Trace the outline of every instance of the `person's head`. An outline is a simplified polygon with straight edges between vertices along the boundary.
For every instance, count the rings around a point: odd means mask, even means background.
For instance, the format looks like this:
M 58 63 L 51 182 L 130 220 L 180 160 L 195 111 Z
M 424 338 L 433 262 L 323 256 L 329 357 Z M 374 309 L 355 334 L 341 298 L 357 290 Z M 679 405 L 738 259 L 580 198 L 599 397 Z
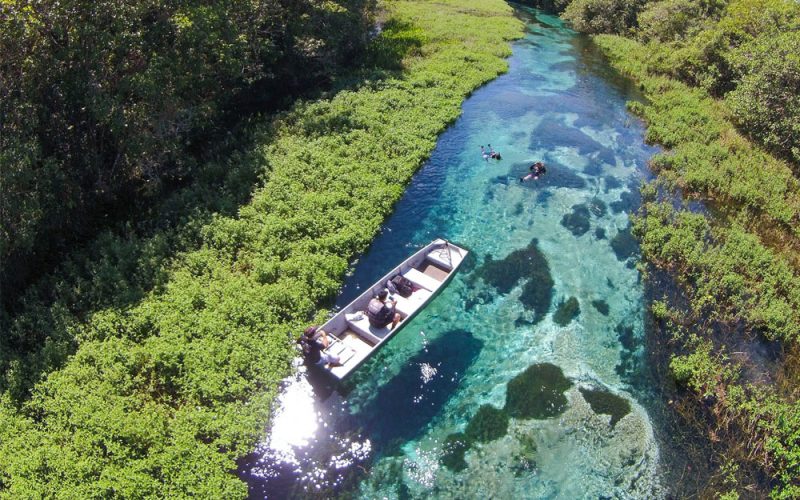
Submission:
M 379 300 L 384 301 L 388 296 L 388 290 L 386 289 L 384 289 L 379 292 L 377 297 L 378 297 Z
M 309 327 L 305 329 L 304 334 L 305 336 L 310 338 L 314 336 L 317 331 L 318 327 L 316 326 L 309 326 Z

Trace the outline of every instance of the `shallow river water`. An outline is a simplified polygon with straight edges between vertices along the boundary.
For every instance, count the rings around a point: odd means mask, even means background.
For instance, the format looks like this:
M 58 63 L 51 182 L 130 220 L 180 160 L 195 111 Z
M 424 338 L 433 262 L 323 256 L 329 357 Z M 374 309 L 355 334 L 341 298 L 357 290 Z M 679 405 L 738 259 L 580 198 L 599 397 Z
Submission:
M 320 497 L 403 498 L 650 498 L 663 496 L 662 467 L 652 421 L 634 389 L 643 360 L 643 288 L 634 265 L 638 251 L 629 234 L 629 216 L 639 205 L 638 188 L 654 149 L 643 143 L 643 125 L 625 111 L 625 101 L 638 98 L 629 82 L 616 76 L 589 41 L 564 27 L 559 19 L 532 12 L 519 12 L 528 23 L 526 37 L 514 43 L 509 72 L 475 92 L 463 105 L 463 115 L 439 140 L 430 160 L 415 176 L 391 218 L 347 279 L 338 306 L 344 305 L 412 251 L 436 237 L 445 237 L 469 248 L 475 259 L 465 264 L 447 288 L 345 384 L 335 388 L 327 379 L 303 370 L 286 385 L 276 417 L 257 452 L 241 463 L 240 476 L 247 480 L 252 498 Z M 541 179 L 519 182 L 529 164 L 542 159 L 549 170 Z M 489 144 L 503 155 L 501 161 L 483 161 L 479 146 Z

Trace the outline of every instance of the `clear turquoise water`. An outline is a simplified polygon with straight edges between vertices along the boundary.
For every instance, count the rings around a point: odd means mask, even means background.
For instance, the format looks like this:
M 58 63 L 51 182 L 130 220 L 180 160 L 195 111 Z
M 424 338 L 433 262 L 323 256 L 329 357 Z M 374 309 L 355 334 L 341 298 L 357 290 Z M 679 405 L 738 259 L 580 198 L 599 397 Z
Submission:
M 629 226 L 629 213 L 638 207 L 637 190 L 654 149 L 643 143 L 643 126 L 625 111 L 625 101 L 637 98 L 630 84 L 613 73 L 588 40 L 565 28 L 557 18 L 521 11 L 529 25 L 525 38 L 514 43 L 509 72 L 474 93 L 464 104 L 462 117 L 441 137 L 429 162 L 420 170 L 368 252 L 355 263 L 338 304 L 343 305 L 416 248 L 441 235 L 468 247 L 476 258 L 475 267 L 462 270 L 445 290 L 341 388 L 303 370 L 287 384 L 276 418 L 257 453 L 241 464 L 240 475 L 248 481 L 252 498 L 327 497 L 336 494 L 366 498 L 537 498 L 662 497 L 660 456 L 651 420 L 633 390 L 642 362 L 643 292 L 631 248 L 612 248 L 611 241 Z M 443 443 L 449 434 L 463 430 L 482 404 L 504 407 L 507 383 L 533 363 L 556 364 L 573 383 L 564 413 L 547 419 L 511 419 L 506 436 L 473 447 L 465 455 L 466 468 L 455 473 L 442 465 Z M 535 240 L 546 260 L 554 283 L 553 301 L 539 323 L 519 298 L 530 275 L 503 276 L 516 284 L 505 294 L 476 277 L 489 256 L 498 261 Z M 580 389 L 603 389 L 629 401 L 632 410 L 612 425 L 609 414 L 593 412 Z M 589 204 L 587 231 L 576 235 L 561 223 L 576 205 Z M 553 321 L 558 303 L 574 295 L 580 303 L 580 315 L 564 327 Z M 537 159 L 547 162 L 548 175 L 521 185 L 518 180 Z M 504 155 L 501 161 L 484 162 L 478 147 L 489 143 Z

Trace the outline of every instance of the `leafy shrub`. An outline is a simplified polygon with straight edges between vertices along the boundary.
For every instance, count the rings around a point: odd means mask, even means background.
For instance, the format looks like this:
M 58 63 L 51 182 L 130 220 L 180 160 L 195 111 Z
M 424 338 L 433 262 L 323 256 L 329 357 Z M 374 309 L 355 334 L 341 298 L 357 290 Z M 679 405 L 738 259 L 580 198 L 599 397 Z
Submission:
M 636 18 L 642 4 L 642 0 L 572 0 L 567 6 L 562 16 L 566 20 L 579 32 L 594 34 L 604 33 L 609 34 L 621 34 L 626 33 L 632 28 L 636 26 Z
M 740 69 L 739 73 L 744 75 L 738 85 L 726 98 L 737 124 L 744 131 L 771 149 L 781 154 L 785 154 L 795 163 L 800 164 L 800 32 L 788 32 L 772 37 L 761 38 L 736 50 L 732 58 L 733 62 Z

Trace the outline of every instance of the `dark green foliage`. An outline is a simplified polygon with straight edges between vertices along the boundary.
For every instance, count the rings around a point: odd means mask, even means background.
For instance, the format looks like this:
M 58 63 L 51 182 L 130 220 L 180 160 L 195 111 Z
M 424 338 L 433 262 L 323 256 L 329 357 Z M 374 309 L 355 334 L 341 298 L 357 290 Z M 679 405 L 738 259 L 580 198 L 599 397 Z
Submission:
M 463 456 L 470 447 L 468 439 L 464 433 L 459 432 L 448 435 L 443 445 L 443 455 L 441 460 L 443 465 L 454 472 L 458 472 L 466 468 L 467 464 Z
M 772 150 L 787 156 L 796 163 L 800 165 L 800 32 L 794 31 L 755 41 L 736 51 L 732 59 L 743 75 L 738 85 L 726 98 L 738 126 L 747 133 Z
M 610 311 L 608 303 L 604 300 L 595 300 L 591 301 L 592 306 L 601 314 L 607 317 Z
M 600 414 L 607 414 L 611 416 L 610 424 L 613 428 L 617 422 L 631 411 L 631 406 L 628 400 L 605 390 L 579 388 L 580 391 L 584 398 L 589 404 L 594 412 Z
M 642 0 L 571 0 L 563 13 L 563 18 L 571 23 L 576 30 L 585 33 L 596 34 L 600 33 L 617 34 L 624 34 L 636 25 L 636 18 L 643 2 Z
M 330 78 L 333 69 L 361 53 L 369 34 L 374 4 L 368 0 L 347 0 L 334 4 L 289 3 L 272 0 L 255 4 L 221 0 L 202 5 L 184 1 L 169 2 L 101 0 L 89 2 L 22 1 L 4 2 L 0 19 L 0 51 L 3 55 L 0 108 L 3 124 L 0 163 L 3 171 L 2 222 L 0 234 L 1 283 L 4 301 L 38 276 L 38 266 L 52 264 L 63 246 L 91 235 L 106 222 L 97 214 L 123 212 L 126 206 L 196 174 L 197 156 L 209 139 L 246 111 L 262 111 L 267 104 L 274 106 L 288 94 Z
M 565 326 L 567 325 L 580 314 L 580 307 L 578 299 L 574 297 L 570 297 L 566 302 L 562 300 L 553 316 L 553 321 L 560 326 Z
M 530 418 L 541 419 L 554 417 L 562 413 L 566 407 L 567 401 L 564 392 L 572 386 L 572 382 L 564 376 L 562 371 L 559 367 L 549 363 L 533 364 L 513 379 L 507 385 L 505 411 L 511 416 L 517 418 Z
M 623 261 L 637 254 L 639 250 L 639 246 L 637 241 L 631 233 L 631 227 L 626 228 L 618 231 L 616 235 L 610 240 L 610 244 L 618 260 Z
M 589 210 L 585 204 L 580 204 L 572 206 L 572 212 L 563 216 L 561 222 L 562 226 L 566 228 L 575 236 L 581 236 L 590 230 L 590 214 Z
M 550 308 L 554 283 L 544 254 L 539 249 L 535 238 L 525 249 L 515 250 L 502 260 L 496 261 L 488 254 L 485 261 L 475 272 L 475 278 L 480 278 L 495 288 L 501 293 L 509 293 L 520 280 L 525 280 L 520 300 L 526 308 L 533 310 L 535 314 L 534 322 L 540 321 Z
M 505 411 L 487 404 L 481 406 L 477 412 L 470 421 L 466 429 L 465 434 L 470 441 L 481 442 L 481 443 L 495 440 L 506 435 L 509 422 L 509 416 Z

